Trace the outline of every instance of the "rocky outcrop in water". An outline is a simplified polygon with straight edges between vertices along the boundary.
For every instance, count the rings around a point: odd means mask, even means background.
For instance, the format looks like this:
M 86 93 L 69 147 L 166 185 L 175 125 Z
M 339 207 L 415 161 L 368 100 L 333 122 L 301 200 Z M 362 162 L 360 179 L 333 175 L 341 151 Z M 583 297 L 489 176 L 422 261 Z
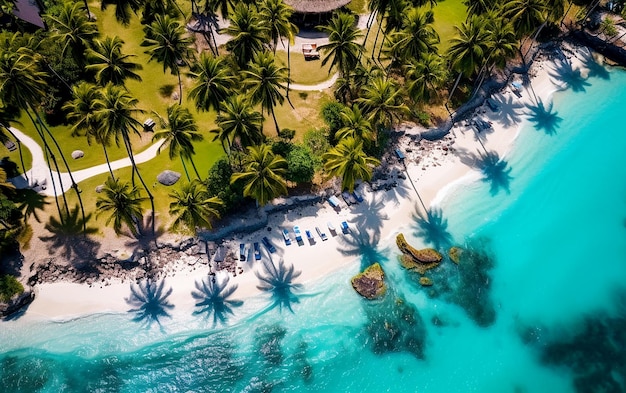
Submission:
M 353 288 L 362 296 L 370 300 L 378 298 L 385 294 L 387 288 L 384 281 L 384 272 L 380 264 L 376 263 L 367 268 L 362 272 L 353 277 L 351 281 Z
M 437 251 L 431 248 L 422 249 L 420 250 L 416 249 L 407 243 L 402 233 L 396 236 L 396 243 L 403 255 L 400 257 L 400 261 L 403 267 L 409 270 L 415 270 L 421 274 L 425 274 L 430 269 L 437 267 L 443 259 L 443 256 Z

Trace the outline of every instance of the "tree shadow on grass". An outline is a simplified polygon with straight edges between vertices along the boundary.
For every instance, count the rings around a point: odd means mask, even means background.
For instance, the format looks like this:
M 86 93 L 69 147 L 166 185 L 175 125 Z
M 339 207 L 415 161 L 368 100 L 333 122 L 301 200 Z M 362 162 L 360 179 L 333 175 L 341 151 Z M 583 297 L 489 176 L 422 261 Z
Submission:
M 347 234 L 338 238 L 337 239 L 340 245 L 337 250 L 344 256 L 356 257 L 360 257 L 362 270 L 377 262 L 382 263 L 388 260 L 388 248 L 378 249 L 380 238 L 380 232 L 361 230 L 352 230 Z
M 285 308 L 293 313 L 292 304 L 299 303 L 299 297 L 294 293 L 303 288 L 301 284 L 294 283 L 295 279 L 300 276 L 301 272 L 295 270 L 293 265 L 286 266 L 284 260 L 280 260 L 277 265 L 273 261 L 270 256 L 262 259 L 261 268 L 255 273 L 260 282 L 256 287 L 260 290 L 271 294 L 271 302 L 270 309 L 277 307 L 281 310 Z
M 213 326 L 217 325 L 218 321 L 222 324 L 226 323 L 229 315 L 234 315 L 233 308 L 240 307 L 244 301 L 229 299 L 239 286 L 235 284 L 228 286 L 230 276 L 224 276 L 223 279 L 219 279 L 214 275 L 205 277 L 201 280 L 195 282 L 196 291 L 192 291 L 192 297 L 198 301 L 195 305 L 198 309 L 192 313 L 195 315 L 204 314 L 207 319 L 213 316 Z
M 507 194 L 510 193 L 510 184 L 512 177 L 510 174 L 512 169 L 508 166 L 508 162 L 500 158 L 497 152 L 492 151 L 481 155 L 476 161 L 483 175 L 482 181 L 490 184 L 490 195 L 494 196 L 498 194 L 501 189 L 505 191 Z
M 165 289 L 165 279 L 158 282 L 148 279 L 135 284 L 131 282 L 130 289 L 131 292 L 129 297 L 125 299 L 128 305 L 132 307 L 128 312 L 134 314 L 133 321 L 142 323 L 146 327 L 150 327 L 153 323 L 157 323 L 162 330 L 162 327 L 160 319 L 165 318 L 172 318 L 168 311 L 174 308 L 174 305 L 169 302 L 168 298 L 172 292 L 172 288 Z
M 590 83 L 586 81 L 582 75 L 581 70 L 577 68 L 573 68 L 571 64 L 567 61 L 561 60 L 556 66 L 555 71 L 549 74 L 551 77 L 564 84 L 575 92 L 584 92 L 589 85 L 590 87 Z
M 46 196 L 39 193 L 31 189 L 25 188 L 27 189 L 22 189 L 16 190 L 16 194 L 17 200 L 18 205 L 24 215 L 26 221 L 32 216 L 37 222 L 41 222 L 40 217 L 39 219 L 38 211 L 44 211 L 46 206 L 50 203 L 46 201 Z
M 84 235 L 83 228 L 83 220 L 78 205 L 70 210 L 69 215 L 64 215 L 64 222 L 51 215 L 49 222 L 45 224 L 45 229 L 51 233 L 49 236 L 39 236 L 42 241 L 49 243 L 49 253 L 54 253 L 60 251 L 65 259 L 72 262 L 76 265 L 81 265 L 87 262 L 91 262 L 96 256 L 101 244 Z M 97 228 L 87 226 L 87 234 L 92 234 L 98 232 Z M 88 222 L 91 218 L 91 213 L 84 218 Z
M 543 130 L 548 135 L 555 135 L 563 119 L 558 114 L 555 110 L 553 113 L 553 104 L 551 101 L 546 107 L 540 99 L 536 105 L 527 105 L 529 121 L 533 123 L 534 128 L 538 130 Z
M 444 217 L 441 209 L 433 208 L 429 208 L 425 215 L 421 211 L 417 205 L 412 216 L 414 222 L 413 226 L 415 236 L 422 238 L 424 242 L 431 245 L 436 249 L 446 248 L 452 244 L 452 235 L 447 231 L 448 221 Z

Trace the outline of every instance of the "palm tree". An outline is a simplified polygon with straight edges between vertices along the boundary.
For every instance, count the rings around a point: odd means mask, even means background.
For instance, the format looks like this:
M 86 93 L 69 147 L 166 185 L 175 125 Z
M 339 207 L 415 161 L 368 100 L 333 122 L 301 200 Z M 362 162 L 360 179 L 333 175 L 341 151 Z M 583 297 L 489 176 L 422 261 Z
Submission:
M 322 67 L 331 60 L 331 69 L 337 68 L 343 77 L 349 76 L 350 70 L 354 70 L 359 62 L 360 56 L 364 49 L 362 45 L 357 42 L 362 36 L 355 23 L 355 19 L 353 15 L 340 12 L 333 16 L 328 25 L 318 26 L 318 28 L 328 34 L 329 43 L 319 47 L 319 50 L 325 55 L 322 61 Z
M 418 60 L 412 59 L 405 67 L 407 83 L 407 91 L 412 100 L 417 104 L 423 100 L 429 101 L 436 96 L 439 90 L 447 80 L 448 73 L 446 67 L 442 58 L 436 54 L 432 53 L 428 53 L 422 58 Z
M 169 148 L 169 157 L 172 161 L 176 156 L 180 157 L 181 162 L 188 180 L 190 179 L 185 163 L 185 159 L 191 162 L 198 180 L 200 176 L 193 161 L 193 156 L 195 153 L 193 142 L 202 141 L 204 136 L 198 131 L 198 127 L 192 115 L 188 109 L 184 108 L 176 104 L 167 107 L 167 120 L 163 119 L 160 115 L 157 114 L 161 121 L 161 125 L 162 129 L 154 134 L 153 141 L 157 140 L 164 139 Z M 163 145 L 158 148 L 159 154 Z
M 239 67 L 244 68 L 253 58 L 255 54 L 262 51 L 268 38 L 269 31 L 267 25 L 263 23 L 258 14 L 251 6 L 243 3 L 238 3 L 234 9 L 230 19 L 230 25 L 221 31 L 232 37 L 226 44 L 226 49 L 233 54 L 235 60 Z
M 179 87 L 179 104 L 182 104 L 182 82 L 180 74 L 180 66 L 186 64 L 188 59 L 191 55 L 190 45 L 192 44 L 192 39 L 185 35 L 185 30 L 178 20 L 173 19 L 168 15 L 156 15 L 155 20 L 147 28 L 146 37 L 140 45 L 151 47 L 145 52 L 150 55 L 149 61 L 155 59 L 163 64 L 163 72 L 169 69 L 172 74 L 177 76 Z
M 102 92 L 94 85 L 86 82 L 82 82 L 77 85 L 73 86 L 72 90 L 74 98 L 66 103 L 62 109 L 67 112 L 67 120 L 73 124 L 71 130 L 73 136 L 86 136 L 89 145 L 93 139 L 102 146 L 105 158 L 110 172 L 111 178 L 115 179 L 110 163 L 107 147 L 110 145 L 110 136 L 103 133 L 97 118 L 96 113 L 100 109 L 98 105 L 101 101 L 102 97 Z
M 331 176 L 336 176 L 342 178 L 342 188 L 351 192 L 354 190 L 357 180 L 369 181 L 372 176 L 373 167 L 380 164 L 380 161 L 375 158 L 367 156 L 363 150 L 363 141 L 353 138 L 348 138 L 339 142 L 339 144 L 323 155 L 324 165 L 325 171 Z
M 56 171 L 60 173 L 56 157 L 47 140 L 46 133 L 52 140 L 63 161 L 72 182 L 72 188 L 76 191 L 84 221 L 85 222 L 84 208 L 81 195 L 68 164 L 56 140 L 41 118 L 36 103 L 42 102 L 45 96 L 46 79 L 47 75 L 41 70 L 34 54 L 28 47 L 13 48 L 11 44 L 19 41 L 20 33 L 15 33 L 5 44 L 0 56 L 0 100 L 4 107 L 14 107 L 25 111 L 43 142 L 53 187 L 56 195 L 56 184 L 50 163 L 51 160 Z M 65 193 L 62 192 L 66 216 L 69 216 L 69 208 L 66 200 Z M 61 221 L 63 215 L 57 198 L 55 200 Z M 63 187 L 60 174 L 58 177 L 62 191 Z M 83 230 L 86 232 L 86 225 Z
M 146 198 L 141 197 L 139 189 L 127 182 L 124 182 L 119 179 L 108 178 L 105 183 L 101 193 L 96 200 L 97 216 L 107 213 L 109 215 L 106 221 L 106 226 L 113 222 L 113 229 L 117 235 L 122 234 L 122 226 L 126 225 L 134 236 L 139 235 L 139 231 L 137 221 L 142 219 L 144 212 L 142 203 Z
M 91 46 L 92 42 L 98 35 L 98 31 L 95 22 L 90 21 L 85 13 L 81 4 L 73 1 L 66 1 L 60 11 L 58 16 L 47 15 L 47 19 L 51 22 L 51 38 L 64 43 L 62 53 L 65 56 L 69 51 L 78 65 L 84 65 L 84 51 Z
M 242 95 L 230 96 L 223 104 L 222 108 L 217 117 L 216 122 L 218 129 L 211 132 L 218 134 L 214 139 L 219 139 L 226 153 L 230 155 L 232 143 L 237 141 L 242 148 L 262 143 L 264 138 L 261 128 L 263 119 L 262 114 L 255 110 L 247 97 Z
M 221 199 L 214 197 L 209 198 L 202 184 L 198 181 L 194 181 L 183 184 L 180 191 L 175 190 L 168 195 L 174 200 L 170 204 L 169 211 L 171 216 L 175 218 L 172 227 L 175 230 L 185 229 L 191 232 L 195 235 L 198 228 L 203 228 L 212 229 L 211 218 L 219 218 L 219 213 L 217 209 L 222 205 Z
M 28 175 L 26 170 L 24 161 L 23 156 L 23 152 L 21 142 L 16 136 L 11 129 L 10 124 L 13 123 L 18 123 L 15 119 L 18 111 L 17 108 L 2 106 L 0 109 L 0 130 L 3 130 L 0 134 L 0 142 L 3 143 L 9 140 L 9 135 L 11 135 L 17 144 L 22 170 L 22 172 L 27 182 L 29 181 Z
M 88 64 L 85 68 L 90 71 L 94 71 L 96 80 L 102 87 L 110 82 L 116 85 L 124 85 L 126 79 L 131 79 L 141 81 L 141 77 L 134 71 L 142 70 L 142 65 L 128 60 L 135 55 L 124 55 L 121 51 L 124 41 L 117 36 L 111 37 L 107 37 L 103 40 L 95 39 L 93 48 L 87 49 L 86 54 Z
M 476 72 L 478 68 L 483 62 L 488 51 L 488 33 L 486 27 L 487 23 L 481 16 L 474 16 L 462 23 L 461 27 L 454 26 L 458 36 L 451 39 L 451 45 L 446 56 L 450 59 L 451 68 L 459 72 L 457 79 L 449 95 L 450 100 L 462 76 L 469 77 Z
M 486 13 L 494 9 L 498 4 L 497 0 L 464 0 L 463 3 L 467 8 L 467 20 L 473 16 L 481 15 Z
M 101 0 L 101 10 L 105 10 L 108 5 L 115 5 L 115 17 L 117 21 L 121 23 L 125 26 L 129 25 L 132 11 L 136 15 L 143 5 L 145 1 L 143 0 Z
M 509 19 L 513 24 L 516 31 L 520 37 L 529 34 L 538 27 L 543 24 L 546 20 L 547 5 L 545 0 L 512 0 L 504 3 L 503 8 L 503 16 Z
M 207 111 L 213 109 L 219 112 L 221 103 L 222 105 L 231 94 L 234 83 L 234 77 L 229 66 L 222 57 L 213 57 L 203 52 L 198 61 L 194 63 L 188 76 L 195 80 L 193 87 L 189 91 L 188 96 L 193 99 L 198 110 Z
M 350 107 L 346 107 L 341 111 L 340 116 L 344 126 L 338 130 L 335 135 L 335 139 L 339 141 L 349 138 L 352 138 L 366 142 L 373 142 L 375 139 L 371 124 L 363 114 L 357 104 Z
M 113 138 L 118 146 L 121 138 L 132 166 L 133 182 L 134 188 L 134 174 L 137 174 L 150 200 L 152 211 L 152 235 L 156 236 L 155 221 L 155 214 L 154 199 L 138 169 L 134 159 L 130 137 L 131 132 L 140 135 L 138 130 L 142 125 L 134 116 L 144 111 L 136 108 L 138 100 L 131 95 L 124 87 L 108 84 L 102 89 L 102 97 L 97 100 L 98 109 L 95 113 L 96 119 L 100 125 L 100 132 L 103 132 L 102 138 Z
M 272 115 L 276 129 L 277 135 L 280 130 L 275 114 L 274 107 L 278 104 L 283 104 L 284 98 L 281 91 L 286 89 L 285 84 L 288 80 L 286 68 L 281 66 L 276 63 L 274 55 L 269 52 L 264 52 L 256 54 L 248 69 L 243 71 L 245 77 L 244 82 L 244 86 L 247 92 L 250 96 L 254 104 L 261 104 L 262 110 L 266 111 Z
M 247 163 L 243 172 L 235 173 L 231 176 L 231 184 L 240 181 L 244 183 L 244 187 L 243 192 L 244 196 L 251 197 L 255 199 L 259 205 L 263 206 L 276 197 L 287 193 L 286 182 L 284 177 L 287 171 L 287 161 L 279 155 L 275 155 L 267 144 L 248 147 Z
M 394 60 L 411 59 L 419 59 L 428 53 L 435 53 L 437 50 L 436 46 L 439 42 L 439 37 L 433 26 L 434 18 L 434 13 L 430 10 L 423 12 L 418 8 L 410 8 L 404 15 L 402 29 L 391 34 L 389 38 L 390 45 L 388 50 L 391 54 Z
M 397 84 L 394 80 L 381 77 L 375 77 L 371 83 L 363 88 L 361 96 L 357 101 L 362 105 L 372 125 L 377 129 L 381 126 L 393 128 L 393 118 L 402 114 L 408 112 L 408 108 L 402 101 L 401 91 Z

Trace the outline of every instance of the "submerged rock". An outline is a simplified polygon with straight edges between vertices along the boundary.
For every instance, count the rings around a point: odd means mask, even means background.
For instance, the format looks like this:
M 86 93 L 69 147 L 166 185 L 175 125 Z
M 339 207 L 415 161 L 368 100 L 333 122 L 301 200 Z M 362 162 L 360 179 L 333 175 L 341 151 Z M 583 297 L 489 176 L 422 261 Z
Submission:
M 403 254 L 400 258 L 401 265 L 408 270 L 413 270 L 417 271 L 421 274 L 425 274 L 427 270 L 437 267 L 444 257 L 437 251 L 431 248 L 422 249 L 420 250 L 416 249 L 407 243 L 402 233 L 396 236 L 396 243 L 398 247 Z
M 456 246 L 454 246 L 449 249 L 448 254 L 448 255 L 453 262 L 457 264 L 459 263 L 462 256 L 464 250 L 460 247 Z
M 419 283 L 423 286 L 431 286 L 433 285 L 433 281 L 430 278 L 426 277 L 422 277 L 419 279 Z
M 387 288 L 384 281 L 384 272 L 379 263 L 375 263 L 367 268 L 362 272 L 353 277 L 351 281 L 353 287 L 357 293 L 368 299 L 375 299 L 380 297 L 385 293 Z

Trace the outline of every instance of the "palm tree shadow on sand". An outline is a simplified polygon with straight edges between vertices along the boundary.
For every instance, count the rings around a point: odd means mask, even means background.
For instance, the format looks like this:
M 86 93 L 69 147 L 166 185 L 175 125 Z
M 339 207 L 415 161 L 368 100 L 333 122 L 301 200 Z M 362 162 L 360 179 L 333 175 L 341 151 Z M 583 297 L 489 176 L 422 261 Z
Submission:
M 573 68 L 571 64 L 568 61 L 562 60 L 556 65 L 555 71 L 549 74 L 551 77 L 560 82 L 564 84 L 575 92 L 584 92 L 589 85 L 590 87 L 590 83 L 586 81 L 582 75 L 581 70 L 577 68 Z
M 152 234 L 152 216 L 148 213 L 141 221 L 137 221 L 138 235 L 134 236 L 129 232 L 125 235 L 132 239 L 125 243 L 126 246 L 131 248 L 134 250 L 149 250 L 155 247 L 155 243 L 164 232 L 163 229 L 157 227 L 154 237 Z
M 150 327 L 153 323 L 157 323 L 162 330 L 161 318 L 172 318 L 168 311 L 174 308 L 174 305 L 169 302 L 168 298 L 172 292 L 172 288 L 165 289 L 165 279 L 155 283 L 152 279 L 148 279 L 136 284 L 131 282 L 130 289 L 131 292 L 129 297 L 125 299 L 126 303 L 132 307 L 128 312 L 134 314 L 133 321 L 142 323 L 146 327 Z
M 594 59 L 592 55 L 588 55 L 584 57 L 582 65 L 588 70 L 588 77 L 597 77 L 606 80 L 610 80 L 610 74 L 606 67 L 599 63 Z
M 521 121 L 522 110 L 523 106 L 518 100 L 514 100 L 513 94 L 506 97 L 502 97 L 502 99 L 492 98 L 495 103 L 501 107 L 498 113 L 494 115 L 504 126 L 508 127 Z
M 283 307 L 293 313 L 292 304 L 299 303 L 299 297 L 294 293 L 302 289 L 302 285 L 293 282 L 296 278 L 300 276 L 301 272 L 295 270 L 293 265 L 287 266 L 282 258 L 276 265 L 269 255 L 268 258 L 263 258 L 261 266 L 255 273 L 260 282 L 256 287 L 260 290 L 271 294 L 270 298 L 272 302 L 269 309 L 278 308 L 282 311 Z
M 229 285 L 230 276 L 225 276 L 220 280 L 214 275 L 205 277 L 201 280 L 195 282 L 196 290 L 192 291 L 192 297 L 198 301 L 195 305 L 198 309 L 192 313 L 196 315 L 204 314 L 207 320 L 212 316 L 213 322 L 213 326 L 216 326 L 218 322 L 222 324 L 226 323 L 229 315 L 234 315 L 233 308 L 240 307 L 244 301 L 229 299 L 239 286 L 237 284 Z
M 389 219 L 384 209 L 385 205 L 382 198 L 375 198 L 368 200 L 358 205 L 358 209 L 363 214 L 357 214 L 349 221 L 357 228 L 362 228 L 373 231 L 375 233 L 380 232 L 383 224 L 382 222 Z
M 490 184 L 490 195 L 495 196 L 502 188 L 507 194 L 510 193 L 510 184 L 512 177 L 510 174 L 512 169 L 508 166 L 508 162 L 500 158 L 497 152 L 491 151 L 481 155 L 476 161 L 483 175 L 482 181 Z
M 426 244 L 430 244 L 436 249 L 446 248 L 452 244 L 452 236 L 448 231 L 448 221 L 444 217 L 441 209 L 434 208 L 432 207 L 427 210 L 426 214 L 422 213 L 417 204 L 412 217 L 414 221 L 413 227 L 415 236 L 422 238 Z
M 558 114 L 555 110 L 553 113 L 553 104 L 551 101 L 546 107 L 540 99 L 535 106 L 531 105 L 527 105 L 528 112 L 527 115 L 530 122 L 534 123 L 533 125 L 536 130 L 543 130 L 548 135 L 555 135 L 563 119 Z
M 41 240 L 49 244 L 49 252 L 52 254 L 59 251 L 66 260 L 71 261 L 76 265 L 82 265 L 87 262 L 91 262 L 96 256 L 101 244 L 84 235 L 83 220 L 81 216 L 79 207 L 77 205 L 69 211 L 69 215 L 64 214 L 62 221 L 53 216 L 50 217 L 49 222 L 45 224 L 45 229 L 51 234 L 47 236 L 38 236 Z M 98 228 L 86 226 L 86 230 L 87 234 L 92 234 L 98 232 Z M 93 215 L 90 213 L 84 218 L 87 223 Z
M 364 269 L 377 262 L 382 263 L 388 260 L 388 248 L 382 249 L 378 249 L 380 238 L 380 231 L 374 231 L 360 230 L 356 229 L 343 236 L 337 238 L 339 245 L 338 250 L 343 256 L 360 257 L 361 263 L 361 268 Z

